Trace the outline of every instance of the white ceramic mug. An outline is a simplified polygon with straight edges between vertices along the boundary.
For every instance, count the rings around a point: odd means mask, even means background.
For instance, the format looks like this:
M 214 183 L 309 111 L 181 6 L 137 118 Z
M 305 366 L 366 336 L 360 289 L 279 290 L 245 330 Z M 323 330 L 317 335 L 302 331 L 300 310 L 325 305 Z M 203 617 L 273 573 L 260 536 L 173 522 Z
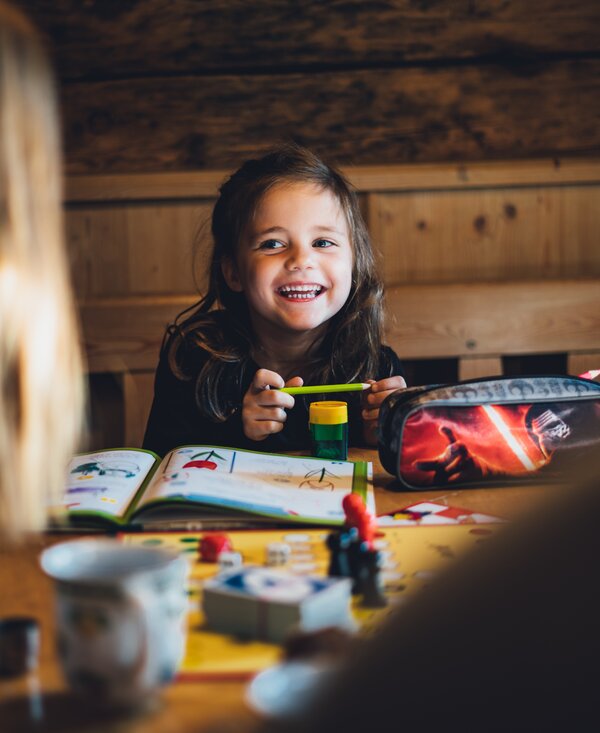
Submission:
M 43 551 L 41 558 L 41 569 L 55 581 L 57 608 L 57 635 L 58 649 L 64 673 L 73 691 L 86 696 L 95 703 L 126 708 L 139 707 L 154 699 L 156 692 L 174 677 L 183 658 L 186 638 L 186 581 L 189 566 L 182 556 L 164 550 L 127 545 L 108 539 L 85 539 L 61 543 Z

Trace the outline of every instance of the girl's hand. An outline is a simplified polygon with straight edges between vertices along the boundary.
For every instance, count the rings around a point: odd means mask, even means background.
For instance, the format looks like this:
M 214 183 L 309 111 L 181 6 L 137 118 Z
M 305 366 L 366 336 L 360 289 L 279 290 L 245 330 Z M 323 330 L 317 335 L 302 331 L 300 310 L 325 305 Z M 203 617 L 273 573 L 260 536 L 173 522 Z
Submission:
M 378 381 L 366 380 L 372 387 L 363 395 L 363 408 L 362 412 L 363 422 L 363 436 L 367 445 L 373 446 L 377 446 L 377 428 L 380 406 L 387 396 L 398 389 L 403 389 L 407 386 L 405 380 L 399 376 L 394 376 Z
M 280 392 L 278 388 L 286 386 L 300 386 L 304 383 L 301 377 L 295 377 L 285 382 L 279 374 L 265 369 L 259 369 L 256 373 L 252 382 L 244 397 L 242 405 L 242 423 L 245 436 L 251 440 L 258 441 L 265 439 L 268 435 L 282 431 L 287 418 L 286 409 L 291 409 L 294 405 L 294 399 L 291 395 Z

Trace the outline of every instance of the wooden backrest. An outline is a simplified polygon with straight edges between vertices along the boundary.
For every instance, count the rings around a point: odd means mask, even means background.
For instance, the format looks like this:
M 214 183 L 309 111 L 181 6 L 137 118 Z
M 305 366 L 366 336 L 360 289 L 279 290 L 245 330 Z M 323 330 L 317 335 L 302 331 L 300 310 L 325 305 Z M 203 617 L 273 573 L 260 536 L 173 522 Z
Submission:
M 387 327 L 386 340 L 404 360 L 458 358 L 458 378 L 466 379 L 503 373 L 503 356 L 567 353 L 567 373 L 577 374 L 600 365 L 600 279 L 594 280 L 402 286 L 390 288 L 386 296 Z M 124 441 L 131 446 L 140 445 L 153 393 L 153 377 L 164 328 L 180 310 L 194 302 L 192 297 L 144 298 L 87 303 L 81 310 L 88 365 L 90 372 L 111 372 L 119 377 L 123 392 Z
M 503 373 L 502 358 L 506 356 L 567 353 L 567 373 L 577 374 L 600 365 L 600 279 L 559 281 L 402 286 L 389 289 L 386 300 L 388 341 L 404 359 L 440 358 L 450 357 L 459 359 L 458 379 L 466 379 Z

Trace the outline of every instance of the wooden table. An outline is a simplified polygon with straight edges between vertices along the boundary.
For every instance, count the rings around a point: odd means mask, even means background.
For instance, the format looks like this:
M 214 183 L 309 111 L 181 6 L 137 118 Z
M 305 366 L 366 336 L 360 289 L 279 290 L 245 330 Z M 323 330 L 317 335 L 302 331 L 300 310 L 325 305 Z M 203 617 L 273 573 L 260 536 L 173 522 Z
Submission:
M 0 680 L 0 728 L 1 732 L 18 731 L 102 732 L 122 731 L 128 733 L 161 733 L 193 731 L 250 731 L 256 727 L 258 719 L 245 705 L 243 699 L 245 682 L 225 682 L 175 683 L 165 690 L 157 710 L 126 719 L 92 719 L 89 710 L 80 707 L 69 697 L 59 669 L 54 649 L 54 629 L 52 585 L 39 568 L 39 554 L 46 546 L 65 539 L 54 535 L 31 539 L 22 547 L 0 548 L 0 616 L 23 615 L 36 617 L 41 624 L 42 640 L 39 670 L 35 678 L 12 681 Z M 352 460 L 363 459 L 373 461 L 377 513 L 391 511 L 420 500 L 435 500 L 452 505 L 513 519 L 532 506 L 548 489 L 514 486 L 506 488 L 409 492 L 398 490 L 393 478 L 382 469 L 375 450 L 353 449 L 350 456 Z M 37 705 L 43 709 L 42 723 L 31 719 Z M 28 694 L 28 684 L 30 691 L 39 685 L 40 695 Z

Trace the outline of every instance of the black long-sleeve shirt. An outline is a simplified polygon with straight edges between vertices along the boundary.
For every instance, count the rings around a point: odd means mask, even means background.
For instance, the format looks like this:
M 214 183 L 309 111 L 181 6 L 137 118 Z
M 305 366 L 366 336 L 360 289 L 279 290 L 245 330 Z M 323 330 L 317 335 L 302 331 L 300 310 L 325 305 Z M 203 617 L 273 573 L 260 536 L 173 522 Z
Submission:
M 243 448 L 268 452 L 283 452 L 308 449 L 310 442 L 308 419 L 309 404 L 314 401 L 331 399 L 331 396 L 315 394 L 295 396 L 295 406 L 287 412 L 287 419 L 281 432 L 271 435 L 259 442 L 251 440 L 244 435 L 241 416 L 241 402 L 259 366 L 250 360 L 243 372 L 230 370 L 225 371 L 221 386 L 227 404 L 240 405 L 239 409 L 223 422 L 212 420 L 201 413 L 196 402 L 196 377 L 209 356 L 201 347 L 194 346 L 187 350 L 183 369 L 184 373 L 193 375 L 190 379 L 182 380 L 174 374 L 169 366 L 167 356 L 170 345 L 169 340 L 162 350 L 155 378 L 155 393 L 144 439 L 143 447 L 162 455 L 179 445 L 202 444 Z M 362 432 L 361 402 L 359 393 L 339 394 L 339 399 L 348 402 L 349 422 L 349 441 L 352 446 L 364 444 Z M 391 348 L 382 346 L 377 373 L 372 378 L 377 380 L 396 375 L 404 376 L 400 360 Z

